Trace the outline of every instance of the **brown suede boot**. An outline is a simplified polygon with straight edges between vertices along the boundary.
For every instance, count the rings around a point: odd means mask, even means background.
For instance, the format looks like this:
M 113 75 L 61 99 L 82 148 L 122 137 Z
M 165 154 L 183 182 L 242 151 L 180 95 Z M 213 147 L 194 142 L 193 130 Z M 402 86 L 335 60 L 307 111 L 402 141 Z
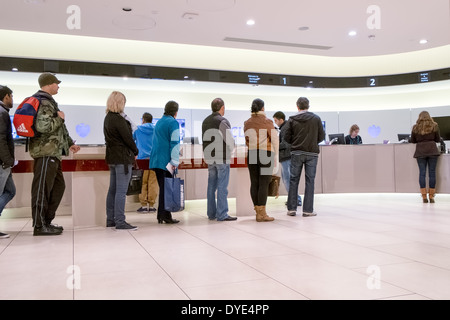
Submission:
M 266 212 L 266 206 L 255 206 L 256 214 L 256 221 L 258 222 L 262 222 L 273 221 L 274 219 L 273 217 L 269 217 Z
M 429 191 L 429 202 L 431 203 L 435 203 L 434 197 L 435 195 L 435 188 L 430 188 Z
M 423 203 L 428 203 L 427 194 L 427 190 L 426 188 L 422 188 L 420 189 L 423 200 Z

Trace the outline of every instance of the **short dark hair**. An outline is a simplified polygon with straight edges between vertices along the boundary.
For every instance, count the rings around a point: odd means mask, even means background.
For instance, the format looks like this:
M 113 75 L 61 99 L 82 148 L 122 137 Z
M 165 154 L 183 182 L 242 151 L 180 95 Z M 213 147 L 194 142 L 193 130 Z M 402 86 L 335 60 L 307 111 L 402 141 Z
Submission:
M 213 112 L 217 112 L 224 106 L 224 102 L 221 98 L 217 98 L 213 100 L 211 104 L 211 108 Z
M 145 123 L 152 123 L 153 117 L 150 113 L 146 112 L 145 112 L 142 117 L 142 119 L 143 119 Z
M 305 97 L 301 97 L 299 98 L 298 98 L 297 102 L 297 106 L 300 110 L 304 110 L 309 109 L 309 100 Z
M 13 93 L 11 89 L 9 87 L 0 85 L 0 101 L 4 101 L 2 100 L 4 99 L 6 95 L 11 95 Z
M 273 118 L 280 119 L 278 120 L 282 120 L 284 121 L 286 119 L 285 114 L 281 111 L 276 112 L 273 116 Z
M 164 115 L 166 115 L 175 116 L 175 115 L 178 111 L 179 110 L 179 106 L 177 102 L 173 101 L 170 101 L 166 103 L 164 111 Z
M 252 113 L 256 113 L 260 111 L 264 108 L 264 101 L 262 99 L 256 98 L 258 99 L 254 99 L 252 103 L 251 110 Z

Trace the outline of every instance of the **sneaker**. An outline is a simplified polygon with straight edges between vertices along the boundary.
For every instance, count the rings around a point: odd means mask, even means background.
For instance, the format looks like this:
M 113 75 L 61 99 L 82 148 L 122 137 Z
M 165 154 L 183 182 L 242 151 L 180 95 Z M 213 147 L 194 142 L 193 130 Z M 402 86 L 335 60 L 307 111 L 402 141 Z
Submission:
M 149 211 L 147 207 L 139 207 L 141 208 L 137 209 L 137 212 L 142 213 L 150 212 Z
M 58 229 L 51 228 L 46 226 L 41 226 L 43 227 L 34 227 L 33 236 L 49 236 L 58 235 L 62 234 L 62 231 Z
M 122 225 L 118 226 L 115 227 L 116 230 L 122 230 L 133 231 L 138 229 L 138 227 L 134 226 L 131 225 L 126 222 L 125 221 Z
M 293 210 L 287 212 L 288 217 L 289 216 L 296 216 L 296 211 L 291 211 Z
M 158 210 L 156 208 L 152 207 L 151 206 L 148 210 L 148 212 L 155 212 Z
M 0 232 L 0 239 L 5 239 L 11 237 L 9 236 L 11 235 L 7 234 Z
M 314 212 L 309 213 L 307 212 L 303 212 L 303 217 L 308 217 L 315 216 L 318 214 Z
M 107 222 L 106 227 L 109 228 L 114 228 L 116 226 L 115 222 Z
M 51 228 L 63 231 L 64 229 L 63 227 L 56 224 L 50 224 L 46 225 L 48 228 Z

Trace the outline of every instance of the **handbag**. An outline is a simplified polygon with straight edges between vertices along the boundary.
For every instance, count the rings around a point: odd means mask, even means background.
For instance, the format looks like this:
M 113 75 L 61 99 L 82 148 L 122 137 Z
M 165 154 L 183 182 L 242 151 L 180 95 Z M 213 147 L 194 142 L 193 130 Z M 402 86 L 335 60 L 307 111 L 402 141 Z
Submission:
M 270 181 L 269 185 L 269 189 L 268 196 L 275 196 L 276 198 L 279 196 L 279 192 L 280 178 L 279 176 L 272 175 L 271 181 Z
M 143 169 L 139 169 L 136 164 L 136 168 L 133 168 L 126 195 L 136 195 L 141 193 L 142 187 L 143 174 L 144 170 Z
M 171 212 L 176 212 L 184 210 L 185 206 L 184 182 L 184 180 L 177 177 L 175 172 L 172 178 L 167 177 L 164 178 L 164 209 Z

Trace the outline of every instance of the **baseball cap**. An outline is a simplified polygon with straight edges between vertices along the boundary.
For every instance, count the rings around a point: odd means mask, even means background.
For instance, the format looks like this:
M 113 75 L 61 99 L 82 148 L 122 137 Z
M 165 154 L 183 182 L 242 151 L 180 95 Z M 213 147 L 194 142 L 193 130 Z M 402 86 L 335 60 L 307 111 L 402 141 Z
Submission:
M 59 84 L 61 81 L 57 79 L 57 78 L 54 74 L 50 73 L 42 73 L 39 77 L 38 81 L 41 88 L 47 85 L 49 85 L 55 83 Z

